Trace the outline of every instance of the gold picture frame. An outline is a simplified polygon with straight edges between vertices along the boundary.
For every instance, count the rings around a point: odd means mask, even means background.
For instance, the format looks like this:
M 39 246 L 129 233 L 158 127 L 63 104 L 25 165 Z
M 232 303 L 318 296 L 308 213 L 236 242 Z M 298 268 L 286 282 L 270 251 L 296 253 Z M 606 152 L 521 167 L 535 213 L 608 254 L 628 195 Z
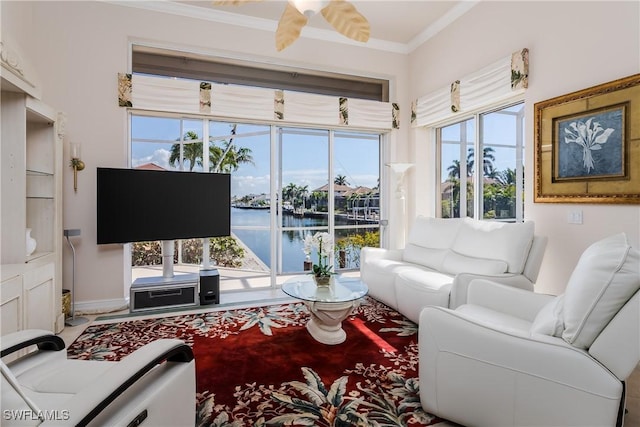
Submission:
M 535 104 L 535 149 L 534 156 L 535 184 L 534 201 L 544 203 L 605 203 L 640 204 L 640 73 L 631 76 L 540 102 Z

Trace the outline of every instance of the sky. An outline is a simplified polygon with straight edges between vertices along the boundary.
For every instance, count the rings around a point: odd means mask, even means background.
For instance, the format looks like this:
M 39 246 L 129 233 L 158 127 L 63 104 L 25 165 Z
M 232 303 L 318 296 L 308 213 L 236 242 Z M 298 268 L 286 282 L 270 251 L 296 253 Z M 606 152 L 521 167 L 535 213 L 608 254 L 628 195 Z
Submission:
M 290 183 L 306 187 L 310 192 L 328 183 L 329 132 L 324 130 L 293 128 L 281 128 L 282 150 L 282 187 Z M 168 169 L 176 169 L 168 163 L 172 145 L 184 134 L 191 131 L 202 137 L 203 120 L 160 117 L 132 116 L 132 167 L 147 163 L 153 163 Z M 334 173 L 331 181 L 338 175 L 344 175 L 350 187 L 363 186 L 373 188 L 378 185 L 379 171 L 379 135 L 351 132 L 337 131 L 334 140 Z M 234 141 L 238 146 L 250 149 L 254 164 L 241 164 L 238 170 L 232 173 L 232 196 L 240 197 L 251 194 L 270 194 L 270 127 L 266 125 L 250 124 L 238 124 Z M 482 115 L 482 136 L 484 143 L 493 146 L 495 159 L 494 166 L 497 170 L 516 169 L 514 136 L 516 131 L 514 115 L 507 115 L 495 112 Z M 448 173 L 447 167 L 460 158 L 459 145 L 446 143 L 460 140 L 460 124 L 443 127 L 442 132 L 443 139 L 441 180 L 446 181 Z M 209 135 L 218 141 L 230 138 L 232 123 L 210 121 Z M 475 135 L 473 120 L 468 120 L 466 128 L 469 142 L 473 140 Z M 511 113 L 522 110 L 522 103 L 505 109 Z M 202 167 L 196 167 L 193 171 L 201 171 Z
M 480 137 L 483 144 L 492 148 L 495 159 L 492 163 L 496 170 L 516 169 L 515 137 L 517 116 L 502 114 L 499 111 L 480 115 L 482 123 L 482 133 Z M 454 160 L 461 160 L 460 150 L 461 128 L 466 127 L 466 138 L 468 147 L 473 147 L 473 142 L 475 138 L 475 121 L 471 119 L 463 122 L 447 126 L 442 128 L 443 147 L 441 151 L 441 179 L 444 183 L 449 174 L 448 167 L 453 164 Z M 524 104 L 519 104 L 504 109 L 507 113 L 521 112 Z M 523 127 L 522 138 L 524 138 L 524 125 Z M 466 153 L 462 157 L 466 160 Z
M 324 185 L 329 181 L 328 171 L 329 159 L 329 133 L 325 130 L 310 130 L 290 128 L 282 128 L 282 175 L 283 187 L 292 182 L 300 186 L 307 186 L 309 192 Z M 153 163 L 168 169 L 176 169 L 168 164 L 171 147 L 180 136 L 190 131 L 202 136 L 202 120 L 159 117 L 132 116 L 131 131 L 132 167 L 147 163 Z M 363 186 L 371 188 L 378 186 L 379 168 L 379 135 L 339 131 L 335 133 L 334 144 L 334 176 L 344 175 L 350 187 Z M 270 178 L 270 127 L 265 125 L 239 124 L 233 141 L 239 146 L 250 149 L 254 164 L 242 164 L 237 171 L 232 173 L 232 196 L 240 197 L 250 194 L 268 194 Z M 215 140 L 228 139 L 232 128 L 231 123 L 211 121 L 209 133 Z

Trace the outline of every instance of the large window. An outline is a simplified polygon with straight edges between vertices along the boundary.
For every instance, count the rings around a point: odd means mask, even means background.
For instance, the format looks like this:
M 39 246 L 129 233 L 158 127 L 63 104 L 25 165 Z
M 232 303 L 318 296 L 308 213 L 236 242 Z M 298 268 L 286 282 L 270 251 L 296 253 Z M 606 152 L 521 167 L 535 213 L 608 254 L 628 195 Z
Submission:
M 514 222 L 523 220 L 524 182 L 524 103 L 474 115 L 462 121 L 438 128 L 437 133 L 439 152 L 440 193 L 439 204 L 440 215 L 445 218 L 468 217 Z
M 183 240 L 177 243 L 174 259 L 178 273 L 196 271 L 205 258 L 205 250 L 220 269 L 222 280 L 236 280 L 241 288 L 269 286 L 277 275 L 301 273 L 305 266 L 304 237 L 319 231 L 334 233 L 336 244 L 334 259 L 336 272 L 359 268 L 360 248 L 364 246 L 379 246 L 380 195 L 379 191 L 381 135 L 373 133 L 286 127 L 186 117 L 168 114 L 163 116 L 136 113 L 131 115 L 131 167 L 201 172 L 219 172 L 231 174 L 231 237 L 225 238 Z M 161 264 L 160 241 L 132 244 L 133 276 L 157 275 Z M 194 210 L 199 204 L 194 200 Z

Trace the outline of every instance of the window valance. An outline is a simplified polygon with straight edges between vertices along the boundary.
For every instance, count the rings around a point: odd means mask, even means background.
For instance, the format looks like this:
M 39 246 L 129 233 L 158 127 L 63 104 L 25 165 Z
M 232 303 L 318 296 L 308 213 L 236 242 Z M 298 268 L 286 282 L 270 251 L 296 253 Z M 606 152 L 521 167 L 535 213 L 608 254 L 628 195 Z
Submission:
M 201 82 L 195 80 L 177 79 L 135 74 L 119 74 L 118 76 L 118 101 L 120 106 L 145 110 L 192 114 L 202 114 L 223 117 L 252 120 L 281 121 L 290 124 L 299 124 L 327 126 L 340 126 L 381 130 L 399 129 L 398 107 L 395 103 L 313 94 L 236 85 Z
M 428 126 L 446 120 L 454 118 L 462 112 L 475 110 L 481 107 L 492 104 L 524 92 L 528 85 L 529 51 L 525 48 L 499 60 L 472 74 L 451 83 L 451 85 L 419 98 L 412 102 L 411 111 L 411 123 L 412 127 Z

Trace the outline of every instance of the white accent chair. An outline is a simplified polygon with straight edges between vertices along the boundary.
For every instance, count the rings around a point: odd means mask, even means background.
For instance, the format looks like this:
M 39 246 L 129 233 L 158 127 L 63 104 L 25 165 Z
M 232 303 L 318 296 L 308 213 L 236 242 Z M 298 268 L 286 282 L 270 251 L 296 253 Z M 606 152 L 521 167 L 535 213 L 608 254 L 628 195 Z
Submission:
M 622 425 L 625 402 L 624 383 L 640 360 L 640 252 L 630 247 L 624 234 L 617 234 L 591 245 L 582 255 L 568 282 L 565 293 L 557 297 L 535 293 L 484 280 L 474 280 L 469 286 L 467 303 L 454 310 L 435 306 L 425 308 L 421 313 L 419 327 L 419 371 L 421 404 L 426 411 L 460 424 L 471 426 L 607 426 Z
M 1 336 L 2 358 L 35 349 L 9 363 L 1 362 L 2 380 L 1 399 L 3 426 L 175 426 L 194 425 L 196 408 L 195 363 L 191 349 L 180 340 L 162 339 L 148 344 L 117 362 L 73 360 L 68 359 L 63 340 L 47 331 L 39 330 L 26 330 Z
M 412 226 L 405 248 L 392 250 L 380 248 L 364 247 L 361 252 L 361 279 L 369 286 L 369 295 L 395 309 L 417 324 L 422 307 L 430 305 L 454 308 L 465 303 L 468 285 L 473 279 L 484 278 L 527 290 L 532 290 L 540 268 L 546 245 L 546 238 L 534 235 L 534 223 L 530 221 L 523 223 L 508 223 L 460 218 L 447 219 L 418 216 Z

